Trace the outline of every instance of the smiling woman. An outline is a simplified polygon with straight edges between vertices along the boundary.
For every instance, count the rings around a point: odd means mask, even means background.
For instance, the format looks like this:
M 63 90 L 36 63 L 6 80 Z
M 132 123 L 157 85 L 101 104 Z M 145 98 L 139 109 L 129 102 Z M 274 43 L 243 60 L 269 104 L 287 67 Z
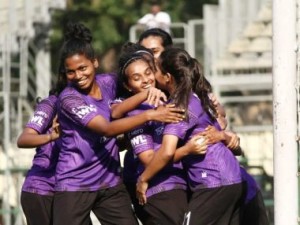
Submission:
M 91 32 L 83 24 L 69 24 L 61 50 L 58 86 L 68 85 L 59 96 L 57 103 L 57 113 L 63 135 L 59 144 L 59 157 L 56 169 L 56 180 L 53 210 L 54 216 L 54 225 L 63 225 L 67 224 L 78 225 L 89 225 L 90 221 L 89 216 L 92 210 L 102 224 L 111 224 L 134 225 L 137 221 L 133 213 L 129 197 L 121 180 L 119 154 L 115 136 L 134 128 L 150 120 L 166 121 L 179 119 L 181 115 L 176 113 L 176 109 L 162 108 L 158 110 L 148 110 L 138 115 L 111 122 L 109 103 L 115 98 L 116 78 L 113 74 L 95 74 L 99 64 L 91 43 L 92 39 Z M 60 210 L 63 204 L 65 210 Z
M 85 57 L 84 55 L 80 54 L 76 54 L 71 56 L 65 60 L 67 80 L 73 83 L 78 88 L 82 90 L 88 94 L 96 98 L 100 98 L 99 93 L 100 95 L 99 89 L 95 83 L 93 83 L 93 82 L 95 78 L 95 70 L 98 68 L 99 64 L 97 59 L 90 60 Z
M 177 149 L 174 158 L 175 163 L 171 163 L 152 179 L 146 194 L 148 199 L 147 203 L 143 206 L 139 205 L 135 195 L 137 178 L 149 164 L 155 153 L 159 148 L 163 137 L 164 123 L 150 121 L 126 133 L 125 138 L 131 143 L 127 148 L 127 152 L 124 161 L 123 179 L 127 189 L 129 191 L 136 214 L 143 224 L 181 225 L 183 221 L 185 211 L 187 207 L 187 185 L 185 179 L 185 173 L 178 159 L 192 150 L 199 152 L 206 150 L 206 142 L 200 145 L 192 138 L 189 143 Z M 120 115 L 131 116 L 139 114 L 150 108 L 165 105 L 168 107 L 165 94 L 160 90 L 155 87 L 155 74 L 161 72 L 156 69 L 152 52 L 144 47 L 133 43 L 125 43 L 119 62 L 119 70 L 118 77 L 120 81 L 120 86 L 125 88 L 128 93 L 121 91 L 122 95 L 116 101 L 112 106 L 112 116 Z

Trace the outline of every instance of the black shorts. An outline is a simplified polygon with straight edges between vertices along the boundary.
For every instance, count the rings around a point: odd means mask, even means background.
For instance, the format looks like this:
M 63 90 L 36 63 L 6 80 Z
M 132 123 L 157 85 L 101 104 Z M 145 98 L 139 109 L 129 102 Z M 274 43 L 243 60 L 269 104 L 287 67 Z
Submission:
M 89 225 L 90 221 L 90 212 L 92 211 L 98 219 L 102 225 L 113 225 L 111 224 L 120 225 L 137 225 L 138 223 L 135 217 L 131 206 L 131 202 L 127 190 L 123 184 L 115 187 L 97 191 L 93 192 L 59 192 L 55 193 L 54 202 L 54 206 L 53 210 L 54 214 L 54 225 Z
M 140 220 L 142 224 L 146 224 L 146 220 L 147 221 L 149 216 L 147 212 L 145 211 L 143 206 L 139 204 L 138 200 L 136 196 L 136 182 L 124 182 L 124 183 L 129 194 L 131 199 L 131 202 L 133 206 L 135 214 L 139 220 Z
M 210 188 L 198 190 L 192 194 L 189 204 L 188 210 L 185 216 L 184 225 L 205 225 L 209 224 L 220 225 L 240 225 L 240 209 L 242 202 L 242 198 L 243 188 L 242 183 L 215 188 Z
M 53 196 L 43 195 L 22 191 L 21 196 L 21 205 L 28 225 L 48 225 L 52 224 L 52 214 Z
M 147 203 L 144 207 L 144 210 L 149 214 L 149 218 L 145 224 L 150 225 L 182 225 L 183 219 L 184 219 L 184 215 L 187 209 L 188 204 L 187 201 L 187 195 L 185 190 L 171 190 L 156 194 L 152 196 L 147 199 Z
M 269 225 L 269 221 L 261 192 L 259 189 L 258 191 L 254 198 L 244 205 L 243 204 L 242 211 L 242 216 L 241 221 L 242 219 L 241 225 Z

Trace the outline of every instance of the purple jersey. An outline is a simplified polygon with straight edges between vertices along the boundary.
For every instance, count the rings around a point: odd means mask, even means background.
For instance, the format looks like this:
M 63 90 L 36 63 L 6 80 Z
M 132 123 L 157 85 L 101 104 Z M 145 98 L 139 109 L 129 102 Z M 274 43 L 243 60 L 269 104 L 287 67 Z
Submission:
M 118 149 L 115 138 L 105 137 L 91 130 L 86 127 L 90 120 L 99 115 L 110 122 L 110 111 L 109 102 L 115 98 L 116 80 L 113 75 L 105 74 L 96 76 L 96 81 L 101 90 L 102 99 L 98 100 L 79 92 L 73 87 L 67 87 L 60 95 L 58 101 L 58 112 L 59 120 L 62 132 L 60 151 L 56 174 L 57 183 L 56 187 L 56 191 L 94 191 L 115 186 L 121 182 L 120 173 L 121 170 Z
M 186 190 L 187 188 L 186 178 L 186 174 L 183 169 L 181 162 L 174 163 L 170 162 L 149 181 L 149 186 L 147 190 L 146 195 L 148 197 L 161 192 L 166 191 L 177 189 L 181 189 Z M 137 155 L 145 151 L 150 150 L 158 151 L 161 145 L 162 141 L 163 134 L 164 124 L 154 121 L 150 121 L 128 133 L 134 153 Z M 149 109 L 152 107 L 143 103 L 139 108 L 129 113 L 130 116 L 138 114 L 145 110 Z M 144 166 L 140 162 L 138 168 L 137 172 L 139 176 L 144 170 Z
M 247 188 L 246 186 L 247 191 L 246 189 L 245 205 L 246 204 L 252 200 L 256 195 L 259 189 L 259 188 L 254 178 L 249 174 L 248 173 L 243 167 L 240 167 L 242 178 L 242 180 L 246 182 Z
M 131 148 L 130 147 L 132 146 L 126 146 L 131 149 L 127 149 L 127 151 L 124 157 L 124 166 L 122 176 L 124 183 L 136 183 L 138 178 L 137 169 L 139 164 L 139 160 L 138 158 Z M 114 99 L 114 100 L 109 102 L 110 104 L 110 106 L 114 104 L 119 104 L 123 102 L 124 100 L 124 98 L 120 97 L 121 98 Z M 126 138 L 126 142 L 128 141 L 129 143 L 128 136 L 126 135 L 123 137 Z
M 209 145 L 205 155 L 188 155 L 182 159 L 184 166 L 188 172 L 188 180 L 190 188 L 193 191 L 204 188 L 211 188 L 234 184 L 241 182 L 241 177 L 239 163 L 232 153 L 222 142 Z M 212 120 L 202 107 L 200 99 L 194 94 L 191 94 L 189 101 L 188 112 L 189 120 L 174 124 L 167 124 L 165 127 L 164 134 L 168 134 L 177 136 L 180 139 L 181 145 L 185 143 L 194 135 L 205 129 L 209 125 L 215 126 L 220 131 L 220 127 L 217 122 Z
M 55 177 L 55 171 L 58 155 L 58 151 L 57 146 L 54 141 L 36 148 L 36 152 L 33 160 L 33 164 L 31 168 L 28 172 L 22 188 L 22 191 L 40 194 L 41 195 L 54 195 Z M 56 114 L 56 106 L 57 96 L 52 95 L 47 98 L 43 100 L 38 104 L 36 108 L 33 116 L 25 127 L 33 129 L 40 134 L 44 134 L 51 133 L 51 129 L 52 122 Z

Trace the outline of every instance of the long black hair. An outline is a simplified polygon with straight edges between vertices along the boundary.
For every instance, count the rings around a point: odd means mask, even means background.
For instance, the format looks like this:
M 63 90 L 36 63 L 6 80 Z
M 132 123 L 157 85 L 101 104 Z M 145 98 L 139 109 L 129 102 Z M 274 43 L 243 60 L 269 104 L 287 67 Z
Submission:
M 172 46 L 173 44 L 172 38 L 169 33 L 159 28 L 152 28 L 144 31 L 139 37 L 138 43 L 140 44 L 143 40 L 151 36 L 158 37 L 160 37 L 162 41 L 162 45 L 164 48 Z
M 216 111 L 212 103 L 209 98 L 208 94 L 212 92 L 212 87 L 208 80 L 205 78 L 201 64 L 194 58 L 191 57 L 185 50 L 178 48 L 173 47 L 171 48 L 166 48 L 160 56 L 160 68 L 163 74 L 169 73 L 175 80 L 176 84 L 176 89 L 174 93 L 170 96 L 176 106 L 188 109 L 189 98 L 192 91 L 197 94 L 201 101 L 202 106 L 211 118 L 214 119 L 216 114 Z

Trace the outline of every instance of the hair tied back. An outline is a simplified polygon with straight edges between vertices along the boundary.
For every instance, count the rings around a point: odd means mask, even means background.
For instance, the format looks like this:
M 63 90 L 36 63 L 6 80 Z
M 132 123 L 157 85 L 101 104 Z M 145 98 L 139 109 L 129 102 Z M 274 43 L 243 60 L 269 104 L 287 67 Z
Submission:
M 65 41 L 71 40 L 72 39 L 76 39 L 84 41 L 88 43 L 91 43 L 92 41 L 92 35 L 89 29 L 82 24 L 80 23 L 69 23 L 67 26 L 67 28 L 64 37 Z

